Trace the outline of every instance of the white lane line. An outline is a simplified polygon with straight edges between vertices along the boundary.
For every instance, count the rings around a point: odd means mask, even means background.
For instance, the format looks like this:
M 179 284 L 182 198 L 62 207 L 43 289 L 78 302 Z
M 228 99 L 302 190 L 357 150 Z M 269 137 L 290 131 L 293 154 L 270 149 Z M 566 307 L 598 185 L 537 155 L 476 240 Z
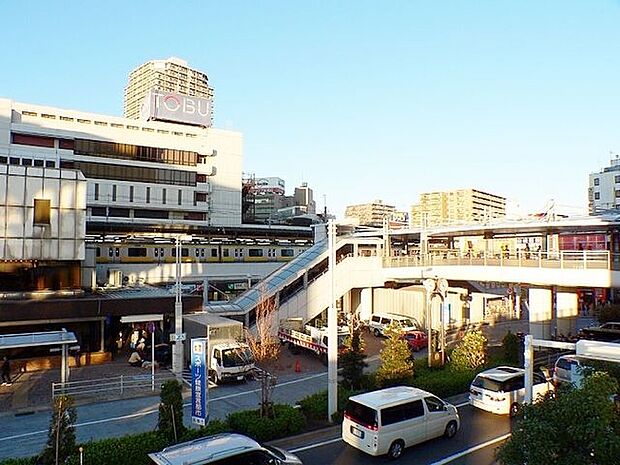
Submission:
M 444 465 L 449 463 L 455 460 L 478 450 L 489 446 L 502 441 L 506 439 L 511 436 L 511 432 L 482 443 L 460 452 L 452 455 L 441 460 L 432 463 L 431 465 Z
M 118 421 L 145 416 L 158 412 L 158 408 L 116 417 L 107 418 L 74 424 L 75 428 L 79 427 Z M 41 430 L 4 437 L 0 437 L 0 442 L 23 438 L 48 433 L 48 430 Z M 260 392 L 262 389 L 255 389 L 253 390 L 211 398 L 210 401 L 224 400 L 249 394 Z M 327 373 L 319 373 L 295 380 L 293 380 L 277 385 L 276 388 L 279 386 L 284 386 L 301 382 L 307 381 L 307 380 L 327 375 Z M 191 402 L 183 404 L 184 408 L 191 406 Z
M 469 401 L 467 401 L 454 405 L 456 408 L 459 408 L 469 405 Z
M 290 452 L 295 453 L 315 448 L 341 441 L 342 439 L 340 437 L 332 439 L 317 443 L 306 446 L 300 447 L 295 449 L 291 449 Z

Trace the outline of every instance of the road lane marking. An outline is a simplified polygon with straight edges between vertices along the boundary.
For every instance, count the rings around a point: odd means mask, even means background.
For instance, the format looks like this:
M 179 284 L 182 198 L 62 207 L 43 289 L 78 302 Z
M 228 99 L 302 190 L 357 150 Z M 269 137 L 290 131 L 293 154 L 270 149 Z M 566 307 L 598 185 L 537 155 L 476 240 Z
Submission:
M 511 436 L 511 432 L 482 443 L 460 452 L 452 455 L 441 460 L 432 463 L 431 465 L 444 465 L 449 463 L 455 460 L 478 450 L 489 446 L 502 441 L 506 439 Z
M 145 416 L 159 412 L 158 408 L 155 409 L 145 410 L 141 412 L 124 415 L 79 423 L 74 424 L 75 428 L 86 426 L 124 420 Z M 0 442 L 8 441 L 43 434 L 47 434 L 49 430 L 40 430 L 4 437 L 0 437 Z M 256 393 L 261 391 L 261 389 L 256 389 L 217 397 L 212 397 L 210 401 L 224 400 L 244 395 Z M 288 381 L 281 384 L 276 385 L 276 389 L 279 386 L 284 386 L 301 382 L 327 375 L 327 373 L 319 373 L 295 380 Z M 183 408 L 191 407 L 191 402 L 183 404 Z
M 332 439 L 328 440 L 318 443 L 305 446 L 290 450 L 291 453 L 296 453 L 314 448 L 319 447 L 337 442 L 343 440 L 339 437 Z

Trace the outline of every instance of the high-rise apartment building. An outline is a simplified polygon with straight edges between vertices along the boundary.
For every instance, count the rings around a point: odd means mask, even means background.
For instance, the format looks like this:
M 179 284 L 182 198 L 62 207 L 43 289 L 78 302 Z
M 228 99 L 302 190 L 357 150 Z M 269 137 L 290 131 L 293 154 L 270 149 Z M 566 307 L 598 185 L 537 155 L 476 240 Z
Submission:
M 420 195 L 419 203 L 411 207 L 411 218 L 412 226 L 434 226 L 450 224 L 459 224 L 477 222 L 484 222 L 494 219 L 506 217 L 506 198 L 474 189 L 460 189 L 451 191 L 424 193 Z
M 615 158 L 610 160 L 610 166 L 604 168 L 599 172 L 589 174 L 589 180 L 588 195 L 589 211 L 592 216 L 610 210 L 620 208 L 620 158 L 617 154 Z
M 214 94 L 213 88 L 209 86 L 207 73 L 190 68 L 187 62 L 178 58 L 172 57 L 165 60 L 151 60 L 141 65 L 130 73 L 128 83 L 125 89 L 124 102 L 124 117 L 134 119 L 139 119 L 141 115 L 141 107 L 149 91 L 155 90 L 180 94 L 186 96 L 212 99 Z
M 347 206 L 345 212 L 345 218 L 355 218 L 360 225 L 375 227 L 383 227 L 384 219 L 391 220 L 393 215 L 396 210 L 395 206 L 384 204 L 382 200 L 376 200 L 370 203 Z
M 300 187 L 296 187 L 294 193 L 295 206 L 299 206 L 308 214 L 316 214 L 316 204 L 313 198 L 313 190 L 309 188 L 307 183 L 303 182 Z

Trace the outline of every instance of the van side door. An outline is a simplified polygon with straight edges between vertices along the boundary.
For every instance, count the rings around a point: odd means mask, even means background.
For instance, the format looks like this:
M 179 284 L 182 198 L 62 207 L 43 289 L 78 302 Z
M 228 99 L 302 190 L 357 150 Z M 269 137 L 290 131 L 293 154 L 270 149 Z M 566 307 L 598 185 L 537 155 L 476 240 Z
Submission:
M 432 396 L 429 396 L 424 399 L 427 410 L 427 430 L 426 439 L 431 439 L 440 436 L 444 433 L 450 415 L 445 405 L 445 403 L 436 397 Z

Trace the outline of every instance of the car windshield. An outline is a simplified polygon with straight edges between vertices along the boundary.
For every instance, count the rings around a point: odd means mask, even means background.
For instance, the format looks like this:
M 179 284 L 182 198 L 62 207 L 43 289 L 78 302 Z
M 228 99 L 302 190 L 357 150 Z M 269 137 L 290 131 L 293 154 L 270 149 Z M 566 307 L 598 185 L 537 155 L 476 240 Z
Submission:
M 226 349 L 222 350 L 223 360 L 223 367 L 234 367 L 243 366 L 254 362 L 253 356 L 249 348 L 237 347 L 238 348 Z
M 472 386 L 491 391 L 495 392 L 504 391 L 504 383 L 497 381 L 481 376 L 477 376 L 472 383 Z
M 398 323 L 403 327 L 416 327 L 415 323 L 410 319 L 401 319 L 403 320 L 398 320 Z

